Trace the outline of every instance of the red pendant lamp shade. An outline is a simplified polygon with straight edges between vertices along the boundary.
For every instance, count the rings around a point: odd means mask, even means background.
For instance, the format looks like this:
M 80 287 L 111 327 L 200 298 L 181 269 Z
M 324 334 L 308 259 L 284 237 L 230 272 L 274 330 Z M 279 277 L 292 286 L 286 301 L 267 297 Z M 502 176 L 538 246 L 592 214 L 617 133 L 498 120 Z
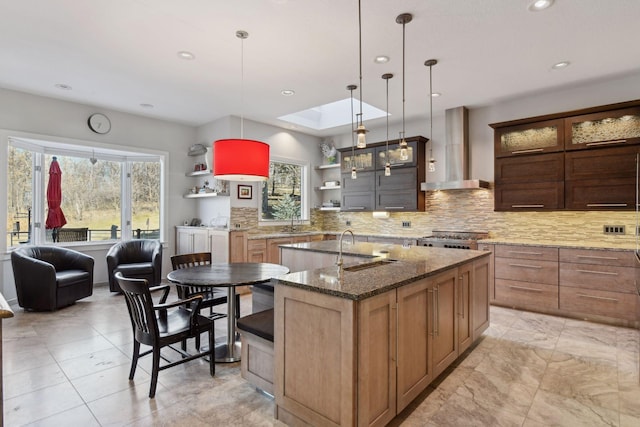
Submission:
M 269 145 L 259 141 L 243 139 L 224 139 L 213 142 L 213 171 L 215 178 L 233 181 L 266 181 L 269 176 Z

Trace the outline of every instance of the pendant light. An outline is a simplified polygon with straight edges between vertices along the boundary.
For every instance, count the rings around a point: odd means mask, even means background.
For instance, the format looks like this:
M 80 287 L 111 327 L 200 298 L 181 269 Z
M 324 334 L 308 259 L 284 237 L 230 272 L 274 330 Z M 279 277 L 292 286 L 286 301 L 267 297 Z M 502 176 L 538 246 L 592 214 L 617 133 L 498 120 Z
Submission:
M 389 97 L 389 79 L 393 78 L 393 74 L 389 73 L 386 73 L 381 76 L 386 82 L 386 162 L 384 172 L 384 176 L 391 176 L 391 170 L 389 158 Z
M 400 150 L 400 160 L 408 160 L 408 145 L 405 139 L 405 25 L 412 21 L 412 15 L 408 13 L 397 15 L 396 23 L 402 24 L 402 130 L 400 133 L 400 140 L 399 144 Z
M 241 112 L 240 123 L 241 131 L 239 139 L 226 139 L 218 140 L 213 143 L 213 173 L 215 178 L 219 179 L 235 181 L 266 181 L 269 176 L 269 145 L 259 141 L 243 139 L 243 116 L 242 112 L 244 105 L 244 58 L 243 41 L 249 36 L 246 31 L 238 30 L 235 36 L 241 40 Z
M 363 110 L 362 103 L 363 105 L 362 86 L 362 43 L 361 8 L 361 0 L 358 1 L 359 41 L 359 71 L 360 93 L 360 111 L 358 115 L 358 125 L 356 130 L 357 136 L 357 148 L 366 148 L 366 134 L 368 131 L 365 127 L 363 123 Z
M 357 174 L 355 164 L 355 142 L 354 123 L 353 116 L 354 118 L 353 97 L 353 91 L 358 87 L 352 84 L 347 86 L 347 90 L 351 91 L 350 92 L 351 104 L 351 122 L 352 148 L 351 167 L 352 165 L 351 174 L 351 179 L 357 179 Z
M 433 112 L 432 101 L 433 97 L 432 80 L 432 67 L 437 64 L 438 61 L 435 59 L 430 59 L 425 61 L 424 65 L 429 67 L 429 93 L 430 125 L 430 129 L 429 138 L 430 146 L 428 168 L 429 173 L 437 171 L 435 165 L 436 161 L 433 156 L 433 141 L 432 137 L 433 119 Z

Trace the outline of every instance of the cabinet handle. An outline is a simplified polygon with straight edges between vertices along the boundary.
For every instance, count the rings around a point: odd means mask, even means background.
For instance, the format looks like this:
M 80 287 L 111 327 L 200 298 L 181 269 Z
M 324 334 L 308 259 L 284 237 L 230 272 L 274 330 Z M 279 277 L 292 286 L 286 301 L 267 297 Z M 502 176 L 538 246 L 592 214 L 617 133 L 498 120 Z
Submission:
M 615 298 L 603 297 L 578 293 L 577 296 L 584 298 L 594 299 L 599 300 L 614 302 L 618 303 L 618 299 Z
M 460 286 L 460 302 L 459 300 L 460 306 L 460 315 L 463 319 L 465 318 L 464 309 L 464 285 L 463 276 L 459 276 Z
M 435 336 L 439 336 L 439 288 L 438 286 L 434 289 L 435 303 L 436 321 L 434 325 L 434 332 Z
M 543 148 L 537 148 L 535 149 L 529 149 L 512 151 L 511 154 L 522 154 L 538 152 L 542 152 L 543 150 Z
M 406 208 L 403 206 L 385 206 L 385 209 L 394 210 L 403 210 Z
M 625 207 L 629 205 L 626 203 L 591 203 L 586 205 L 588 206 L 586 207 Z
M 395 311 L 395 318 L 396 320 L 395 324 L 396 328 L 395 335 L 395 354 L 393 353 L 393 349 L 390 349 L 392 354 L 391 360 L 395 363 L 397 368 L 397 355 L 399 354 L 398 339 L 399 330 L 398 321 L 398 302 L 395 302 L 397 303 L 391 305 L 391 310 Z
M 608 141 L 592 142 L 584 144 L 587 146 L 593 146 L 606 145 L 622 143 L 626 143 L 627 141 L 626 139 L 622 139 L 620 140 L 612 140 Z
M 616 272 L 608 272 L 598 271 L 586 270 L 578 269 L 575 271 L 582 273 L 594 274 L 607 275 L 616 276 L 620 274 Z
M 536 252 L 518 251 L 510 251 L 507 253 L 514 254 L 519 254 L 530 255 L 534 255 L 539 256 L 544 254 L 542 253 Z
M 546 205 L 542 204 L 524 204 L 520 205 L 511 205 L 512 208 L 542 208 Z
M 541 289 L 526 287 L 511 285 L 512 286 L 508 286 L 512 289 L 529 291 L 536 292 L 543 292 Z
M 543 266 L 536 265 L 518 264 L 509 264 L 509 266 L 514 267 L 518 267 L 536 269 L 541 269 L 542 267 Z
M 351 206 L 353 207 L 348 207 L 347 210 L 363 210 L 366 208 L 363 206 Z
M 618 260 L 618 258 L 616 257 L 596 256 L 594 255 L 577 255 L 577 258 L 593 259 L 604 260 Z

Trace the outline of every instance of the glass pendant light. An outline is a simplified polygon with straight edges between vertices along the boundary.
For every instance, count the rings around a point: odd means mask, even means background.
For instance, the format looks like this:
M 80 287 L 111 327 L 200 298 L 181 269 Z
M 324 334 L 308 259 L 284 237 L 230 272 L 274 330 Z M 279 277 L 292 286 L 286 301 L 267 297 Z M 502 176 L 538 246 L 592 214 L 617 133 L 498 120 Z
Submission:
M 357 136 L 357 148 L 366 148 L 366 136 L 365 136 L 368 131 L 365 127 L 363 123 L 362 90 L 362 43 L 361 8 L 361 0 L 358 1 L 359 39 L 359 71 L 360 93 L 360 111 L 358 115 L 358 125 L 356 130 Z
M 386 162 L 384 172 L 384 176 L 391 176 L 391 170 L 389 158 L 389 97 L 389 79 L 393 78 L 393 74 L 389 73 L 386 73 L 381 76 L 386 82 Z
M 437 64 L 438 61 L 435 59 L 430 59 L 425 62 L 425 66 L 429 66 L 429 94 L 430 116 L 430 129 L 429 138 L 430 146 L 428 168 L 429 172 L 436 172 L 436 167 L 435 165 L 436 161 L 433 156 L 433 134 L 432 130 L 433 126 L 433 112 L 432 101 L 433 97 L 432 80 L 432 67 Z
M 400 159 L 404 161 L 409 160 L 408 151 L 408 145 L 405 139 L 405 25 L 412 21 L 412 15 L 408 13 L 397 15 L 396 23 L 402 24 L 402 95 L 402 130 L 400 133 L 400 140 L 399 144 L 400 150 Z
M 357 174 L 355 164 L 355 142 L 354 123 L 353 116 L 354 118 L 353 97 L 353 90 L 357 89 L 356 85 L 351 84 L 347 86 L 347 90 L 351 91 L 350 92 L 351 104 L 351 124 L 352 146 L 351 167 L 352 165 L 351 174 L 351 179 L 357 179 Z

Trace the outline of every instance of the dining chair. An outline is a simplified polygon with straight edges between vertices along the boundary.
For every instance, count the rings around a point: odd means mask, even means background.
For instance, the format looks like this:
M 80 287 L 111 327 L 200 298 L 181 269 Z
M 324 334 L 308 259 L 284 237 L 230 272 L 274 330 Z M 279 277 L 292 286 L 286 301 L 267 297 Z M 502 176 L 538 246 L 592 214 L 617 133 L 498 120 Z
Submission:
M 191 285 L 182 285 L 176 284 L 179 298 L 187 298 L 192 295 L 199 294 L 204 297 L 199 309 L 209 308 L 209 318 L 216 320 L 227 316 L 226 314 L 213 312 L 213 307 L 227 303 L 227 289 L 218 287 Z M 174 270 L 202 265 L 210 265 L 212 261 L 212 256 L 210 252 L 202 252 L 200 253 L 194 253 L 175 255 L 171 257 L 172 266 Z M 240 316 L 240 295 L 236 293 L 235 300 L 235 316 L 237 320 Z
M 214 347 L 215 341 L 213 321 L 204 316 L 198 314 L 202 296 L 196 295 L 169 303 L 165 303 L 170 290 L 169 284 L 149 288 L 147 279 L 126 278 L 119 272 L 114 275 L 124 295 L 130 316 L 134 334 L 133 354 L 129 378 L 133 380 L 139 358 L 149 354 L 153 355 L 152 371 L 149 398 L 153 398 L 155 395 L 159 371 L 199 358 L 209 356 L 210 376 L 215 375 Z M 200 333 L 208 333 L 209 345 L 208 349 L 200 351 L 198 347 L 193 355 L 186 352 L 187 339 L 194 338 L 199 341 Z M 179 360 L 171 361 L 161 354 L 163 347 L 168 347 L 180 354 Z M 164 291 L 158 303 L 155 305 L 150 292 Z M 140 344 L 151 346 L 150 350 L 140 353 Z M 167 362 L 161 366 L 159 362 L 161 358 Z M 181 348 L 174 347 L 175 343 L 181 343 Z

